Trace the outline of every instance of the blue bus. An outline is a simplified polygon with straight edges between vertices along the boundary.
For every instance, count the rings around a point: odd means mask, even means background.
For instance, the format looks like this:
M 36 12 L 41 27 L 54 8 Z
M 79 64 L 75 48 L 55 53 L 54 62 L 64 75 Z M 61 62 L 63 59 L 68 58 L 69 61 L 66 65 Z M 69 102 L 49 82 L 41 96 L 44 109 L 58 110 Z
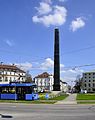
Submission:
M 18 83 L 14 82 L 16 83 L 4 84 L 0 84 L 0 99 L 3 100 L 37 100 L 38 99 L 38 95 L 37 91 L 36 84 L 32 83 Z

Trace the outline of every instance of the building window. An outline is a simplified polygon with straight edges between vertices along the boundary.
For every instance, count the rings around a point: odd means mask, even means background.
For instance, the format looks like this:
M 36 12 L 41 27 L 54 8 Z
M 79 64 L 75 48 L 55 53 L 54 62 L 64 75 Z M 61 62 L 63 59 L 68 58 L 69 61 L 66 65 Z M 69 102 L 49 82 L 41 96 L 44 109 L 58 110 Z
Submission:
M 91 75 L 90 72 L 89 75 Z
M 12 80 L 11 76 L 10 78 L 10 82 Z
M 46 86 L 46 80 L 44 83 L 44 86 Z
M 91 87 L 91 84 L 88 84 L 89 87 Z
M 95 75 L 95 73 L 92 74 Z
M 40 81 L 40 85 L 42 86 L 42 78 Z
M 0 76 L 2 74 L 1 70 L 0 72 Z
M 5 81 L 7 82 L 8 81 L 8 77 L 5 77 Z
M 46 80 L 44 80 L 44 84 L 46 84 Z
M 87 78 L 86 76 L 85 78 Z
M 84 86 L 86 87 L 86 83 Z
M 50 86 L 50 83 L 48 83 L 48 86 Z
M 93 87 L 95 87 L 95 84 L 93 82 Z
M 2 82 L 2 77 L 0 77 L 0 82 Z
M 91 90 L 89 87 L 88 91 L 90 92 Z
M 7 76 L 7 71 L 5 73 Z
M 91 82 L 91 80 L 88 81 Z

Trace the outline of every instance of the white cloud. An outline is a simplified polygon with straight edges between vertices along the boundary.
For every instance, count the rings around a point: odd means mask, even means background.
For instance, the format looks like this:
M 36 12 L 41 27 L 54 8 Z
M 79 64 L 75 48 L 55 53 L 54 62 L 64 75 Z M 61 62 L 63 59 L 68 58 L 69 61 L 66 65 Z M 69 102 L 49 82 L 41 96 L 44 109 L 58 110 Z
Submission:
M 47 2 L 45 3 L 51 4 L 52 2 L 52 0 L 44 0 L 44 2 Z
M 48 59 L 44 59 L 46 60 L 42 63 L 41 63 L 39 68 L 42 70 L 44 70 L 53 69 L 54 67 L 54 61 L 50 58 L 46 58 Z M 60 64 L 60 65 L 61 70 L 64 66 L 63 64 Z
M 50 58 L 46 58 L 44 62 L 43 63 L 33 62 L 33 64 L 29 62 L 21 63 L 15 63 L 15 65 L 23 70 L 27 71 L 28 70 L 34 69 L 38 70 L 36 69 L 43 70 L 48 70 L 53 69 L 54 65 L 54 61 Z M 63 68 L 65 66 L 62 64 L 60 64 L 60 68 Z M 35 66 L 35 67 L 34 68 L 34 66 Z
M 42 63 L 41 62 L 40 69 L 44 70 L 51 69 L 52 69 L 54 65 L 54 61 L 50 58 L 48 58 L 44 60 L 46 61 Z
M 44 0 L 42 1 L 49 3 L 50 4 L 55 0 Z M 57 0 L 60 2 L 66 2 L 68 0 Z
M 28 62 L 24 62 L 26 63 L 15 63 L 16 66 L 23 70 L 27 71 L 32 69 L 32 64 Z
M 15 65 L 23 70 L 27 71 L 33 69 L 37 69 L 45 71 L 46 70 L 51 70 L 49 71 L 53 72 L 54 62 L 51 58 L 49 58 L 45 59 L 45 61 L 43 63 L 39 64 L 37 62 L 37 66 L 34 68 L 32 64 L 30 62 L 20 63 L 15 63 Z M 75 81 L 77 76 L 77 75 L 81 75 L 84 71 L 84 70 L 76 68 L 77 69 L 66 69 L 65 71 L 65 68 L 63 64 L 60 64 L 61 71 L 60 69 L 61 76 L 60 74 L 61 78 L 61 80 L 62 80 L 70 84 L 71 84 L 71 81 Z
M 9 39 L 5 40 L 5 42 L 8 46 L 12 47 L 14 44 L 12 40 L 7 40 Z
M 64 68 L 64 64 L 60 64 L 60 68 Z
M 85 25 L 85 21 L 81 18 L 83 17 L 78 17 L 80 18 L 76 18 L 76 20 L 74 20 L 71 22 L 70 29 L 74 32 L 80 28 L 84 27 Z
M 64 70 L 64 67 L 62 71 L 61 69 L 61 76 L 62 80 L 69 83 L 70 85 L 72 80 L 74 82 L 76 79 L 77 75 L 80 75 L 85 71 L 81 69 L 74 69 L 76 70 L 72 69 Z
M 59 2 L 66 2 L 68 0 L 59 0 Z
M 42 2 L 40 3 L 40 7 L 35 7 L 38 12 L 39 16 L 40 15 L 46 14 L 52 11 L 52 9 L 48 3 Z
M 54 0 L 43 0 L 46 2 L 51 4 Z M 68 0 L 57 0 L 60 2 L 66 2 Z
M 78 69 L 66 69 L 66 71 L 64 67 L 61 71 L 61 73 L 65 73 L 68 74 L 69 73 L 70 74 L 75 73 L 73 74 L 78 74 L 84 72 L 84 70 L 80 69 L 76 68 Z
M 73 73 L 77 73 L 77 71 L 70 69 L 69 72 Z
M 48 27 L 51 25 L 58 26 L 63 25 L 66 21 L 67 11 L 65 7 L 56 5 L 57 6 L 51 6 L 51 5 L 47 3 L 41 2 L 40 5 L 40 7 L 36 7 L 37 12 L 41 15 L 36 15 L 32 17 L 33 22 L 36 23 L 41 23 Z

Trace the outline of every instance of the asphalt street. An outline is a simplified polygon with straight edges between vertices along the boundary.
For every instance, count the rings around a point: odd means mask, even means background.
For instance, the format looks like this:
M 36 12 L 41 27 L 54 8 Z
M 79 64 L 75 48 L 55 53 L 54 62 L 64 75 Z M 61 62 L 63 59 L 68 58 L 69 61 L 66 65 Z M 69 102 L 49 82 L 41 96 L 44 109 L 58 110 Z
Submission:
M 38 105 L 30 104 L 26 104 L 10 103 L 0 103 L 0 119 L 3 120 L 95 120 L 95 105 L 44 105 L 40 104 Z

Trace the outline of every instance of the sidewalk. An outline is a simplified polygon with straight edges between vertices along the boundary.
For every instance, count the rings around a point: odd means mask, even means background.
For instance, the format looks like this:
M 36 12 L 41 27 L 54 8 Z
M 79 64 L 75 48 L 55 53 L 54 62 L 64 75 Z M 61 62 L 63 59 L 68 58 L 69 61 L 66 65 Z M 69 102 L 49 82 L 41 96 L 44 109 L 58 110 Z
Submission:
M 57 102 L 54 104 L 77 104 L 76 98 L 77 94 L 71 94 L 65 99 Z

